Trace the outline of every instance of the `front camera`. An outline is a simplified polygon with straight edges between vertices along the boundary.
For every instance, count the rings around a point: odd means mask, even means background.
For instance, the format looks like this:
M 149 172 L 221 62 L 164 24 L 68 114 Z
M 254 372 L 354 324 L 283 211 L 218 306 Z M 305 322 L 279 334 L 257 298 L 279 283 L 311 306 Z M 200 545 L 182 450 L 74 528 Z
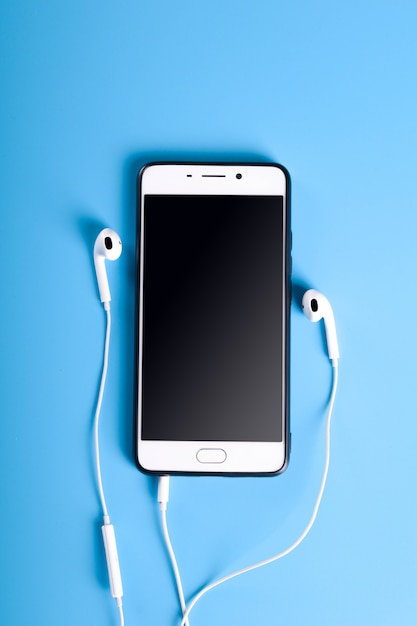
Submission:
M 237 173 L 236 176 L 236 177 L 239 181 L 242 177 L 242 174 L 241 173 Z

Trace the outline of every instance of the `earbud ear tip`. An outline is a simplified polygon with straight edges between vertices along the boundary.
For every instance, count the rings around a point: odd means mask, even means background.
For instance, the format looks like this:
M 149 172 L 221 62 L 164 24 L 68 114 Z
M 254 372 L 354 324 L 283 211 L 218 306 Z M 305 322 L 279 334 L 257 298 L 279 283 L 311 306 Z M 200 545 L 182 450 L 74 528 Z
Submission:
M 95 251 L 103 255 L 106 259 L 111 260 L 117 260 L 120 256 L 122 252 L 122 243 L 120 238 L 116 231 L 110 228 L 106 228 L 101 231 L 97 237 L 95 245 Z
M 113 230 L 109 228 L 105 228 L 98 234 L 94 247 L 94 261 L 96 272 L 101 302 L 106 303 L 110 302 L 111 298 L 105 265 L 105 260 L 115 261 L 120 257 L 122 250 L 122 244 L 119 235 Z
M 302 300 L 302 308 L 304 313 L 309 320 L 315 322 L 319 321 L 323 316 L 323 312 L 321 312 L 319 304 L 320 300 L 323 296 L 313 289 L 310 289 L 304 293 Z
M 327 298 L 318 291 L 312 289 L 305 292 L 302 299 L 302 304 L 303 310 L 306 316 L 310 321 L 317 322 L 322 319 L 324 320 L 325 329 L 329 356 L 332 361 L 339 359 L 339 354 L 336 329 L 332 308 Z

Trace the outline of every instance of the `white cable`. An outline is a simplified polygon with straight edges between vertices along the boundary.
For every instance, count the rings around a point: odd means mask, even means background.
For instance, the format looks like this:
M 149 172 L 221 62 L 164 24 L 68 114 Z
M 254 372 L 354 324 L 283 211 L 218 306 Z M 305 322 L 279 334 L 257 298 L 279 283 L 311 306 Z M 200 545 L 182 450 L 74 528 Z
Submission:
M 169 475 L 164 475 L 159 477 L 158 490 L 158 500 L 160 505 L 162 528 L 163 535 L 173 571 L 175 579 L 183 617 L 186 611 L 186 607 L 182 584 L 181 578 L 175 554 L 173 549 L 168 530 L 166 513 L 169 496 Z M 188 616 L 183 623 L 187 626 L 189 626 Z
M 108 361 L 111 326 L 111 315 L 109 306 L 106 310 L 106 332 L 104 350 L 102 372 L 98 397 L 94 421 L 94 436 L 95 456 L 97 480 L 97 484 L 105 523 L 109 523 L 109 519 L 102 481 L 100 457 L 99 436 L 99 427 L 100 415 L 108 368 Z
M 168 531 L 167 525 L 166 514 L 166 510 L 161 510 L 161 517 L 163 534 L 166 545 L 170 559 L 176 582 L 178 594 L 180 602 L 182 613 L 184 615 L 186 611 L 186 606 L 185 601 L 180 574 L 174 551 L 173 550 Z M 188 616 L 185 621 L 186 626 L 189 626 Z
M 124 616 L 122 604 L 120 598 L 119 597 L 116 601 L 118 609 L 120 622 L 120 626 L 124 626 Z M 120 600 L 120 604 L 118 601 Z
M 97 479 L 97 483 L 103 514 L 104 525 L 102 527 L 102 532 L 112 595 L 115 599 L 118 610 L 120 626 L 124 626 L 124 616 L 122 604 L 123 591 L 114 529 L 110 522 L 103 486 L 100 459 L 99 430 L 100 415 L 107 375 L 111 327 L 111 321 L 110 304 L 104 301 L 104 308 L 106 312 L 106 330 L 101 378 L 94 420 L 94 437 L 95 459 Z
M 316 518 L 322 498 L 326 482 L 330 460 L 330 430 L 331 420 L 338 382 L 338 360 L 332 359 L 333 373 L 333 380 L 331 393 L 329 401 L 326 424 L 326 442 L 325 463 L 321 482 L 318 494 L 310 520 L 302 533 L 287 549 L 272 557 L 247 567 L 221 578 L 205 587 L 192 599 L 183 615 L 181 626 L 185 626 L 187 618 L 195 605 L 207 592 L 220 585 L 238 576 L 278 560 L 292 552 L 304 539 L 312 528 Z

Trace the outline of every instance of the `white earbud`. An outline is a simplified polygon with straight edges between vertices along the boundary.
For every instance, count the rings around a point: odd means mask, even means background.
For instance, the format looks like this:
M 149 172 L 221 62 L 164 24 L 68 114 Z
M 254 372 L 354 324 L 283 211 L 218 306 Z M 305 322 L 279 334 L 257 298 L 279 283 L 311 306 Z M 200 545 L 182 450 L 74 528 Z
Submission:
M 323 318 L 324 322 L 329 358 L 333 361 L 339 359 L 339 350 L 334 316 L 331 305 L 326 297 L 318 291 L 312 289 L 305 292 L 302 301 L 302 307 L 306 316 L 310 321 L 317 322 Z
M 100 297 L 101 302 L 105 304 L 110 302 L 111 298 L 105 265 L 105 260 L 115 260 L 120 257 L 122 250 L 122 244 L 119 235 L 113 230 L 109 228 L 106 228 L 99 233 L 95 242 L 94 249 L 94 262 L 97 278 Z
M 107 321 L 103 359 L 102 373 L 94 421 L 94 440 L 98 490 L 102 507 L 104 523 L 102 527 L 102 532 L 112 596 L 115 598 L 120 618 L 120 624 L 124 624 L 124 618 L 122 604 L 123 589 L 114 528 L 111 524 L 104 493 L 101 471 L 99 437 L 99 420 L 104 390 L 107 376 L 111 321 L 110 304 L 111 298 L 105 264 L 105 260 L 115 260 L 120 257 L 122 250 L 122 244 L 119 236 L 113 229 L 107 228 L 100 232 L 96 239 L 94 247 L 94 263 L 97 277 L 100 299 L 106 312 Z

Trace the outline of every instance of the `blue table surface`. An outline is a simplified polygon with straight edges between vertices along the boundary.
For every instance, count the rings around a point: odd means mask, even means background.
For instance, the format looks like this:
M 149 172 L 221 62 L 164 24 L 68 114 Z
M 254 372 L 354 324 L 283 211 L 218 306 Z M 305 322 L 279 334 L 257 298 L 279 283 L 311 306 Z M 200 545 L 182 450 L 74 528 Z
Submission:
M 98 298 L 91 251 L 98 231 L 106 225 L 119 231 L 125 247 L 119 262 L 107 265 L 112 294 L 113 328 L 110 365 L 101 423 L 103 475 L 112 520 L 116 527 L 123 578 L 126 625 L 175 626 L 180 622 L 177 596 L 161 535 L 154 478 L 140 474 L 134 464 L 133 435 L 135 264 L 135 178 L 140 166 L 152 160 L 241 160 L 282 162 L 292 177 L 293 279 L 296 294 L 291 313 L 291 378 L 292 456 L 287 472 L 276 478 L 173 477 L 168 518 L 188 601 L 205 583 L 285 549 L 301 533 L 311 514 L 324 464 L 324 420 L 332 373 L 321 331 L 301 314 L 298 293 L 311 286 L 325 293 L 334 307 L 340 343 L 340 385 L 334 413 L 330 474 L 318 520 L 303 544 L 285 559 L 232 581 L 207 594 L 191 613 L 190 625 L 411 626 L 417 624 L 416 384 L 417 146 L 417 5 L 410 1 L 295 2 L 210 0 L 70 2 L 15 0 L 0 7 L 1 233 L 0 430 L 1 566 L 2 594 L 0 622 L 8 626 L 118 626 L 117 612 L 109 592 L 100 533 L 100 511 L 93 465 L 92 422 L 99 379 L 105 320 Z

